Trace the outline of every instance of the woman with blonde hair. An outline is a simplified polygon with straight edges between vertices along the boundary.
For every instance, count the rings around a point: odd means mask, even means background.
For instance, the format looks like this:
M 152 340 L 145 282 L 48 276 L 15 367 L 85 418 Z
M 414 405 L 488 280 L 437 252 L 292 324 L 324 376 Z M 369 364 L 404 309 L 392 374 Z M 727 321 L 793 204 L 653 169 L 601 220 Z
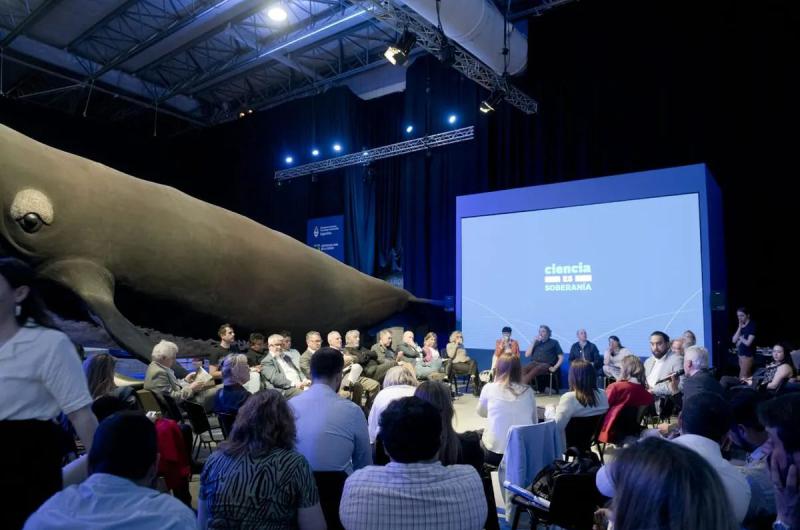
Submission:
M 474 382 L 473 387 L 473 394 L 477 397 L 480 393 L 480 388 L 481 384 L 478 369 L 477 362 L 469 357 L 466 350 L 463 345 L 463 335 L 461 331 L 455 330 L 450 334 L 449 341 L 446 347 L 446 352 L 450 362 L 448 368 L 448 377 L 451 381 L 458 375 L 469 375 Z
M 134 388 L 129 386 L 117 386 L 114 379 L 116 359 L 108 353 L 100 353 L 90 357 L 84 361 L 83 366 L 84 373 L 86 377 L 89 391 L 94 401 L 103 396 L 112 396 L 118 398 L 126 403 L 131 409 L 137 407 L 137 403 Z
M 429 379 L 441 379 L 446 376 L 441 372 L 442 362 L 437 346 L 437 337 L 436 333 L 430 332 L 425 335 L 423 343 L 422 355 L 418 359 L 416 363 L 416 375 L 418 379 L 426 380 Z
M 384 379 L 383 388 L 377 395 L 370 410 L 368 418 L 368 428 L 370 439 L 370 443 L 374 444 L 376 440 L 379 430 L 379 423 L 380 415 L 391 402 L 399 398 L 413 396 L 416 390 L 417 382 L 416 375 L 410 365 L 405 364 L 398 366 L 392 367 L 386 374 Z
M 616 423 L 624 407 L 633 407 L 648 406 L 654 403 L 654 396 L 647 390 L 645 376 L 644 367 L 640 359 L 635 356 L 627 356 L 621 360 L 620 380 L 608 386 L 606 393 L 609 408 L 600 433 L 598 440 L 605 443 L 613 443 L 620 442 L 628 435 L 635 435 L 636 433 L 615 432 Z
M 530 425 L 538 422 L 536 402 L 533 390 L 530 386 L 521 384 L 522 372 L 519 357 L 506 353 L 498 357 L 495 367 L 495 380 L 485 385 L 480 394 L 477 411 L 480 416 L 488 418 L 488 425 L 483 434 L 481 442 L 485 455 L 485 461 L 492 465 L 499 465 L 505 451 L 508 431 L 512 425 Z

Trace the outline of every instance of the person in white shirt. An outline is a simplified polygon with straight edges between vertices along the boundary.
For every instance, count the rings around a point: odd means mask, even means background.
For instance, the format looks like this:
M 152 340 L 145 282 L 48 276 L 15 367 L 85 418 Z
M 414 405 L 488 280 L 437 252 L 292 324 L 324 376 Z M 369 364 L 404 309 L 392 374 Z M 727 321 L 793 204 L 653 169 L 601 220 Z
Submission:
M 274 333 L 267 338 L 269 353 L 262 360 L 261 376 L 262 384 L 267 388 L 274 388 L 280 391 L 288 399 L 297 395 L 310 386 L 311 381 L 307 379 L 301 370 L 292 362 L 291 357 L 284 352 L 283 336 Z
M 416 376 L 409 365 L 392 367 L 386 374 L 383 385 L 384 388 L 378 393 L 374 401 L 368 417 L 368 426 L 370 443 L 375 444 L 380 429 L 379 424 L 380 415 L 391 402 L 400 398 L 414 395 L 416 390 L 417 382 Z
M 515 425 L 530 425 L 538 422 L 536 402 L 533 390 L 530 386 L 521 384 L 522 373 L 519 357 L 509 353 L 503 353 L 498 358 L 495 367 L 495 382 L 486 384 L 481 391 L 476 412 L 482 417 L 488 418 L 488 424 L 483 433 L 481 443 L 485 453 L 485 462 L 491 465 L 499 465 L 506 450 L 508 430 Z
M 659 331 L 654 331 L 651 335 L 649 341 L 652 355 L 644 362 L 645 376 L 649 390 L 656 398 L 656 410 L 662 419 L 668 419 L 674 409 L 673 392 L 671 381 L 671 377 L 683 369 L 683 357 L 673 352 L 670 348 L 670 339 L 666 333 Z
M 27 521 L 24 528 L 28 530 L 47 529 L 118 530 L 140 528 L 155 528 L 173 530 L 188 530 L 196 527 L 196 519 L 192 510 L 174 497 L 160 493 L 153 488 L 157 474 L 158 462 L 156 429 L 152 422 L 140 412 L 126 411 L 114 414 L 101 422 L 97 429 L 89 456 L 90 477 L 79 485 L 73 485 L 57 493 L 41 506 Z
M 592 364 L 584 360 L 578 360 L 571 363 L 568 377 L 570 390 L 561 396 L 556 410 L 555 419 L 559 429 L 563 434 L 571 419 L 575 417 L 586 417 L 604 414 L 608 409 L 608 402 L 604 390 L 597 388 L 597 374 Z

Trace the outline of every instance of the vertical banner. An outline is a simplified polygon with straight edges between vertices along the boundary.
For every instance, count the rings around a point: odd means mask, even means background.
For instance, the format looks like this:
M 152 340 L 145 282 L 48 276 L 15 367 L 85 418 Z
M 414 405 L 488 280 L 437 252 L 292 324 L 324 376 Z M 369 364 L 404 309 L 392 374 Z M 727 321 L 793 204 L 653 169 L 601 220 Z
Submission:
M 344 215 L 333 216 L 309 219 L 307 223 L 307 244 L 323 252 L 340 261 L 344 262 Z

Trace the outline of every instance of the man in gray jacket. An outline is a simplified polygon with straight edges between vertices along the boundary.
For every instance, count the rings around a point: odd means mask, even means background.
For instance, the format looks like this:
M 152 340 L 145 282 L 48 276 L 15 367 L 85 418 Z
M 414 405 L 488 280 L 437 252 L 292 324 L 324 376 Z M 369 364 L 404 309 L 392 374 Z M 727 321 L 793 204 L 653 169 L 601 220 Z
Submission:
M 261 375 L 262 385 L 266 388 L 274 388 L 282 392 L 287 399 L 299 394 L 308 387 L 311 383 L 294 363 L 291 358 L 283 349 L 283 336 L 275 334 L 269 336 L 267 340 L 269 352 L 262 361 Z
M 195 381 L 196 373 L 192 372 L 183 379 L 178 379 L 172 368 L 175 364 L 178 351 L 178 347 L 175 343 L 163 340 L 154 346 L 151 356 L 152 361 L 147 369 L 143 388 L 158 394 L 169 395 L 177 404 L 187 399 L 203 406 L 208 413 L 213 409 L 213 401 L 217 389 L 213 380 L 206 382 Z

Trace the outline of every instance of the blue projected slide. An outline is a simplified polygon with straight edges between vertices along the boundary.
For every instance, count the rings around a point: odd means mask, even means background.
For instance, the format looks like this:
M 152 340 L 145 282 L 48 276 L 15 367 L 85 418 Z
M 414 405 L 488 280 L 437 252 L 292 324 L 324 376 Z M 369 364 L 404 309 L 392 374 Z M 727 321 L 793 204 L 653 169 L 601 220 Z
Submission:
M 565 350 L 574 342 L 576 329 L 586 328 L 590 339 L 604 352 L 609 335 L 618 335 L 623 344 L 641 357 L 649 355 L 648 339 L 651 331 L 660 330 L 677 337 L 686 329 L 694 330 L 699 344 L 705 344 L 703 273 L 699 197 L 697 193 L 461 218 L 461 321 L 467 347 L 491 349 L 503 326 L 510 325 L 523 348 L 536 337 L 540 323 L 549 325 Z

